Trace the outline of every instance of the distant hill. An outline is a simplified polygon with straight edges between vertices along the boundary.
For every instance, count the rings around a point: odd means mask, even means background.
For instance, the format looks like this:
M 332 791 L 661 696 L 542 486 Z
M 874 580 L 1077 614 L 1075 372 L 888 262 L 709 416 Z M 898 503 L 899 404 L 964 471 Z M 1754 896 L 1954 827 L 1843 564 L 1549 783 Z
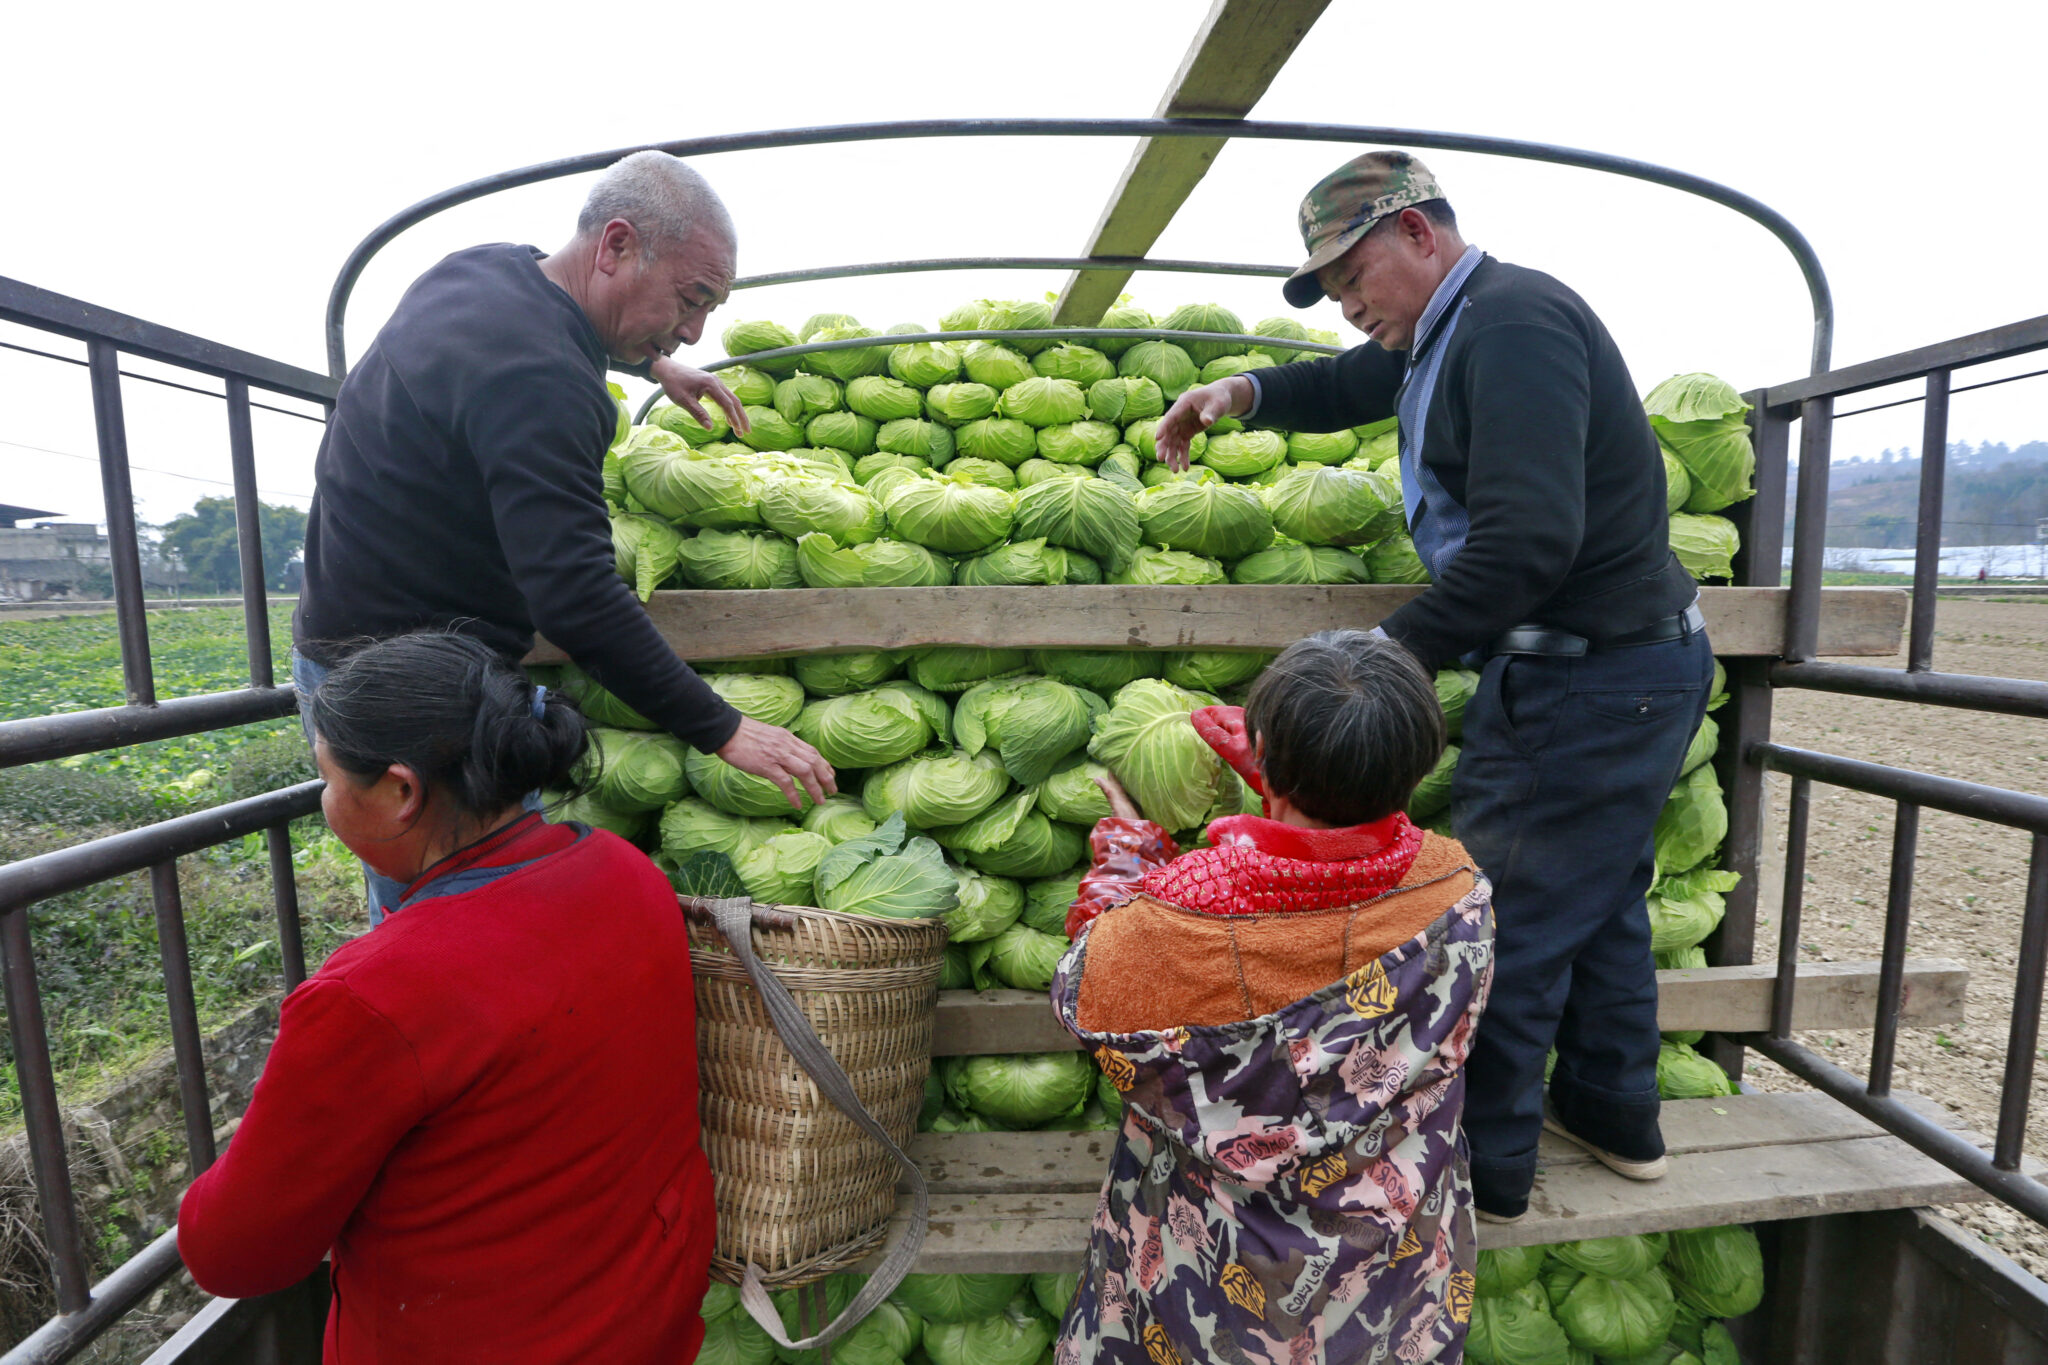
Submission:
M 2048 442 L 2033 441 L 2015 448 L 1990 442 L 1974 448 L 1967 442 L 1954 443 L 1948 455 L 1943 514 L 1943 544 L 1961 546 L 2033 542 L 2040 519 L 2048 518 Z M 1887 449 L 1878 459 L 1841 461 L 1830 466 L 1828 545 L 1910 549 L 1914 542 L 1921 461 Z M 1788 496 L 1788 536 L 1792 500 Z

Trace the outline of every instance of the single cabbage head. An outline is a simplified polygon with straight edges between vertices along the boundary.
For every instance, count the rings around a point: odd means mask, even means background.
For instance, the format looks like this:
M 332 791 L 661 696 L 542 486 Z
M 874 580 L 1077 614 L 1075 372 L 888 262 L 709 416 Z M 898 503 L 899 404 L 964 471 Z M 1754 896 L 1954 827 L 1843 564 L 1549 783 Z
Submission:
M 1165 654 L 1164 677 L 1176 686 L 1196 691 L 1217 692 L 1251 682 L 1275 656 L 1271 651 L 1176 651 Z
M 1042 458 L 1032 458 L 1017 466 L 1016 473 L 1018 487 L 1023 490 L 1054 479 L 1084 479 L 1093 477 L 1093 472 L 1084 465 L 1059 463 Z
M 935 692 L 948 693 L 964 691 L 979 683 L 1023 673 L 1027 664 L 1025 651 L 967 646 L 937 646 L 915 651 L 911 657 L 910 672 L 914 681 Z
M 838 844 L 824 857 L 817 870 L 816 887 L 820 908 L 890 918 L 941 918 L 958 907 L 958 881 L 937 845 L 927 838 L 910 836 L 901 814 L 891 814 L 872 834 Z
M 1015 330 L 1042 330 L 1054 326 L 1051 304 L 1043 301 L 985 301 L 978 330 L 1002 331 Z M 1008 343 L 1025 355 L 1034 355 L 1058 343 L 1054 338 L 1014 338 Z
M 988 341 L 975 341 L 968 344 L 962 355 L 963 367 L 969 380 L 999 392 L 1036 376 L 1027 357 L 1011 347 Z
M 1048 776 L 1039 787 L 1037 801 L 1039 811 L 1050 819 L 1073 825 L 1092 827 L 1095 822 L 1112 814 L 1107 799 L 1095 780 L 1110 775 L 1107 766 L 1088 760 L 1073 757 Z
M 790 727 L 836 768 L 864 769 L 885 766 L 920 752 L 934 739 L 933 707 L 943 719 L 945 703 L 933 695 L 904 681 L 867 691 L 810 701 Z
M 1068 1051 L 967 1057 L 946 1078 L 948 1094 L 958 1108 L 983 1116 L 1009 1129 L 1028 1129 L 1080 1108 L 1093 1087 L 1097 1069 L 1086 1053 Z M 986 1365 L 983 1357 L 961 1357 L 958 1365 Z M 1019 1365 L 1034 1365 L 1035 1353 Z
M 942 423 L 914 416 L 887 421 L 878 430 L 876 441 L 878 451 L 917 457 L 932 465 L 943 464 L 954 458 L 955 444 L 952 430 Z
M 1243 334 L 1246 329 L 1237 314 L 1219 304 L 1184 304 L 1160 321 L 1162 330 L 1231 333 Z M 1188 354 L 1195 365 L 1204 366 L 1221 357 L 1243 355 L 1249 348 L 1247 343 L 1228 341 L 1190 341 L 1178 343 Z
M 1744 415 L 1750 408 L 1732 386 L 1710 374 L 1677 375 L 1657 385 L 1643 401 L 1659 440 L 1685 465 L 1691 486 L 1684 507 L 1691 512 L 1714 512 L 1753 496 L 1754 452 Z
M 610 519 L 616 571 L 634 590 L 643 603 L 650 599 L 654 590 L 675 571 L 684 537 L 673 526 L 657 517 L 637 514 L 615 514 Z
M 1295 463 L 1341 464 L 1357 456 L 1360 444 L 1359 438 L 1349 428 L 1327 433 L 1293 432 L 1288 435 L 1288 461 Z
M 1711 1318 L 1737 1318 L 1754 1310 L 1760 1303 L 1764 1287 L 1764 1271 L 1758 1238 L 1752 1229 L 1741 1224 L 1672 1232 L 1666 1267 L 1678 1295 L 1684 1304 Z
M 1037 448 L 1040 455 L 1049 460 L 1080 466 L 1097 466 L 1120 442 L 1117 428 L 1103 421 L 1082 420 L 1042 428 L 1037 431 Z
M 651 409 L 648 415 L 648 423 L 678 437 L 694 447 L 728 439 L 730 422 L 723 410 L 715 403 L 706 401 L 702 406 L 712 421 L 708 427 L 699 421 L 685 408 L 665 400 Z
M 1182 551 L 1164 549 L 1142 544 L 1124 568 L 1109 575 L 1110 583 L 1161 586 L 1197 586 L 1226 583 L 1228 578 L 1221 563 L 1216 560 Z
M 838 410 L 846 406 L 842 386 L 832 378 L 811 374 L 797 374 L 780 381 L 775 388 L 774 409 L 788 422 L 801 427 L 818 414 Z
M 861 457 L 856 463 L 853 471 L 856 482 L 864 487 L 869 486 L 876 475 L 887 469 L 902 469 L 917 473 L 927 472 L 931 467 L 930 461 L 922 456 L 879 451 L 873 454 Z
M 734 857 L 766 843 L 773 836 L 797 828 L 786 818 L 753 818 L 736 816 L 691 796 L 671 804 L 663 811 L 658 827 L 661 852 L 676 861 L 696 852 L 711 851 Z
M 933 829 L 967 823 L 988 809 L 1009 788 L 1009 779 L 998 755 L 988 751 L 971 758 L 952 749 L 933 749 L 869 774 L 862 790 L 862 809 L 872 820 L 881 821 L 898 814 L 914 829 Z
M 1025 423 L 1011 418 L 985 417 L 961 425 L 953 433 L 958 454 L 993 460 L 1014 467 L 1032 458 L 1037 449 L 1038 431 Z
M 1738 1093 L 1735 1085 L 1718 1065 L 1683 1042 L 1664 1041 L 1660 1046 L 1657 1068 L 1657 1080 L 1660 1098 L 1666 1100 L 1713 1098 Z
M 786 418 L 773 407 L 745 408 L 750 424 L 749 431 L 738 435 L 737 439 L 752 450 L 766 452 L 789 450 L 807 443 L 805 425 Z
M 962 371 L 960 355 L 953 345 L 941 342 L 925 342 L 893 347 L 888 360 L 888 372 L 895 378 L 920 389 L 927 389 L 954 381 Z
M 950 382 L 933 386 L 925 396 L 925 404 L 928 415 L 953 427 L 994 415 L 1000 396 L 999 391 L 990 385 L 973 382 L 954 383 Z
M 1026 1286 L 1027 1276 L 1020 1274 L 910 1274 L 902 1281 L 894 1296 L 913 1308 L 930 1324 L 971 1322 L 995 1316 Z
M 1226 477 L 1247 477 L 1275 467 L 1285 461 L 1287 453 L 1287 437 L 1275 431 L 1250 429 L 1211 437 L 1201 457 L 1203 463 Z
M 742 854 L 734 860 L 735 870 L 751 899 L 761 903 L 809 906 L 814 898 L 814 876 L 821 859 L 835 846 L 821 835 L 800 831 L 777 834 L 761 847 Z
M 1013 923 L 991 938 L 987 962 L 990 973 L 1005 986 L 1013 989 L 1041 992 L 1048 990 L 1059 963 L 1070 944 L 1064 934 L 1043 933 L 1018 923 Z
M 1672 551 L 1695 580 L 1731 578 L 1732 560 L 1740 545 L 1739 532 L 1733 522 L 1722 516 L 1681 512 L 1671 516 L 1669 522 L 1669 538 Z
M 1135 500 L 1142 534 L 1146 543 L 1214 559 L 1235 560 L 1269 547 L 1273 540 L 1274 520 L 1258 493 L 1244 485 L 1171 481 L 1143 490 Z
M 1143 376 L 1119 376 L 1100 380 L 1088 387 L 1087 396 L 1090 414 L 1096 419 L 1121 426 L 1135 421 L 1163 416 L 1166 406 L 1166 397 L 1155 382 Z
M 708 672 L 701 675 L 708 686 L 724 700 L 745 715 L 764 724 L 787 728 L 805 705 L 805 690 L 796 678 L 784 675 Z
M 681 575 L 690 586 L 702 589 L 786 589 L 804 586 L 797 569 L 795 544 L 785 537 L 771 533 L 706 530 L 680 544 L 677 555 Z
M 952 580 L 951 568 L 947 561 L 922 545 L 886 538 L 843 548 L 827 534 L 811 532 L 797 540 L 797 568 L 807 586 L 815 587 L 947 586 Z
M 944 472 L 948 477 L 1013 492 L 1018 483 L 1018 472 L 1002 462 L 971 456 L 958 456 L 945 463 Z
M 847 407 L 880 423 L 885 423 L 920 415 L 923 409 L 923 395 L 920 390 L 899 380 L 884 375 L 874 374 L 853 379 L 846 385 L 845 402 Z
M 1360 551 L 1374 584 L 1425 584 L 1431 581 L 1427 568 L 1422 563 L 1409 536 L 1396 533 Z
M 594 799 L 608 809 L 624 813 L 646 812 L 660 809 L 690 794 L 684 767 L 687 746 L 666 733 L 594 727 L 589 732 L 589 744 L 575 777 Z
M 1030 652 L 1029 666 L 1034 671 L 1106 697 L 1139 678 L 1159 678 L 1163 671 L 1164 652 L 1143 649 L 1123 650 L 1041 649 Z
M 960 560 L 956 567 L 957 582 L 963 586 L 1012 586 L 1045 585 L 1065 582 L 1063 558 L 1067 552 L 1048 548 L 1043 538 L 1002 544 L 978 555 Z
M 961 944 L 992 939 L 1014 925 L 1023 907 L 1024 895 L 1022 884 L 1012 879 L 987 875 L 972 869 L 959 869 L 957 873 L 959 886 L 959 906 L 946 916 L 949 943 Z
M 1212 702 L 1212 698 L 1151 678 L 1140 678 L 1117 691 L 1107 712 L 1097 721 L 1089 755 L 1110 768 L 1144 814 L 1172 831 L 1197 825 L 1217 799 L 1225 769 L 1217 755 L 1194 730 L 1191 713 Z
M 1271 367 L 1275 362 L 1255 352 L 1220 356 L 1209 361 L 1202 366 L 1199 377 L 1201 383 L 1208 384 L 1253 370 Z
M 828 328 L 846 326 L 859 327 L 859 319 L 845 313 L 821 313 L 812 315 L 797 329 L 796 334 L 800 342 L 807 342 Z
M 900 538 L 928 548 L 954 554 L 974 554 L 1009 537 L 1013 521 L 1012 497 L 1007 491 L 954 476 L 940 474 L 902 483 L 887 495 L 884 505 L 890 530 Z
M 814 478 L 793 477 L 768 480 L 761 489 L 758 505 L 762 519 L 772 529 L 794 540 L 815 531 L 827 534 L 842 546 L 869 542 L 881 536 L 885 525 L 882 509 L 861 488 Z
M 1231 582 L 1245 584 L 1361 584 L 1371 582 L 1371 575 L 1360 555 L 1346 549 L 1289 543 L 1264 550 L 1241 559 L 1231 566 Z
M 691 750 L 684 760 L 685 771 L 696 794 L 711 805 L 731 815 L 757 818 L 790 817 L 798 815 L 811 803 L 808 795 L 798 788 L 798 804 L 794 805 L 773 782 L 730 765 L 716 755 Z
M 1558 1322 L 1575 1345 L 1602 1358 L 1627 1358 L 1649 1351 L 1666 1339 L 1675 1317 L 1676 1302 L 1669 1282 L 1662 1272 L 1652 1269 L 1628 1278 L 1609 1278 L 1590 1274 L 1575 1284 L 1555 1311 Z
M 1085 862 L 1061 874 L 1025 883 L 1025 903 L 1020 922 L 1042 933 L 1064 935 L 1067 916 L 1079 894 L 1079 883 L 1090 868 Z
M 737 321 L 727 328 L 721 336 L 721 343 L 729 356 L 735 357 L 797 345 L 799 339 L 785 327 L 771 321 Z M 795 372 L 799 361 L 796 356 L 786 356 L 751 363 L 752 367 L 772 375 L 787 375 Z
M 1119 359 L 1118 372 L 1124 377 L 1142 376 L 1153 381 L 1169 403 L 1195 384 L 1199 377 L 1199 367 L 1187 351 L 1180 346 L 1168 341 L 1141 341 L 1130 347 Z
M 626 451 L 619 457 L 619 468 L 628 494 L 647 510 L 670 521 L 717 530 L 761 525 L 757 504 L 761 484 L 750 459 L 722 457 L 694 450 L 678 443 L 675 449 L 640 448 Z
M 1116 375 L 1116 365 L 1100 351 L 1085 345 L 1064 342 L 1052 345 L 1037 353 L 1032 360 L 1033 370 L 1038 376 L 1070 380 L 1085 388 L 1099 381 L 1110 379 Z
M 971 1321 L 930 1324 L 924 1336 L 924 1352 L 933 1365 L 1035 1365 L 1047 1352 L 1055 1333 L 1052 1325 L 1025 1302 L 1015 1302 L 994 1316 Z
M 881 374 L 886 366 L 888 347 L 852 347 L 852 348 L 812 352 L 802 357 L 802 365 L 808 371 L 845 381 L 864 376 Z M 879 335 L 874 329 L 856 324 L 824 327 L 805 341 L 825 343 L 850 341 Z
M 847 653 L 804 655 L 793 660 L 794 679 L 812 696 L 834 697 L 871 688 L 897 676 L 901 669 L 905 657 L 896 651 L 860 651 Z
M 1112 359 L 1119 357 L 1142 339 L 1142 333 L 1129 330 L 1153 328 L 1156 324 L 1149 313 L 1121 299 L 1100 318 L 1099 325 L 1106 328 L 1126 330 L 1126 335 L 1101 335 L 1089 338 L 1090 345 Z
M 1124 431 L 1124 440 L 1148 460 L 1157 459 L 1156 430 L 1158 419 L 1142 419 L 1127 426 Z M 1210 439 L 1208 433 L 1196 433 L 1190 442 L 1189 455 L 1191 459 L 1198 460 L 1206 453 Z M 1211 470 L 1212 474 L 1220 474 L 1220 471 Z
M 1001 415 L 1022 421 L 1036 429 L 1080 421 L 1087 413 L 1086 397 L 1080 385 L 1069 379 L 1049 378 L 1035 375 L 1004 389 L 999 405 Z
M 1107 708 L 1099 695 L 1050 678 L 1026 675 L 978 684 L 961 694 L 954 713 L 955 741 L 970 756 L 994 747 L 1014 782 L 1027 787 L 1043 782 L 1063 760 L 1087 747 L 1094 718 Z
M 878 822 L 867 815 L 857 797 L 842 794 L 833 796 L 805 813 L 800 823 L 803 830 L 820 835 L 834 845 L 872 833 Z
M 1253 334 L 1264 337 L 1300 341 L 1310 341 L 1308 329 L 1295 319 L 1288 317 L 1271 317 L 1260 321 L 1251 329 Z M 1312 358 L 1314 353 L 1293 348 L 1277 346 L 1254 346 L 1253 353 L 1263 355 L 1277 363 L 1286 363 L 1296 360 Z
M 850 411 L 835 411 L 821 414 L 811 419 L 805 430 L 805 439 L 810 445 L 843 451 L 855 459 L 874 452 L 879 426 L 873 419 Z
M 1653 836 L 1657 871 L 1660 877 L 1691 870 L 1710 860 L 1727 834 L 1728 816 L 1720 785 L 1711 765 L 1695 769 L 1674 787 L 1657 820 Z
M 1042 538 L 1053 545 L 1076 549 L 1101 562 L 1112 573 L 1129 563 L 1142 538 L 1134 498 L 1128 491 L 1104 479 L 1056 479 L 1028 488 L 1016 495 L 1014 533 L 1016 539 Z

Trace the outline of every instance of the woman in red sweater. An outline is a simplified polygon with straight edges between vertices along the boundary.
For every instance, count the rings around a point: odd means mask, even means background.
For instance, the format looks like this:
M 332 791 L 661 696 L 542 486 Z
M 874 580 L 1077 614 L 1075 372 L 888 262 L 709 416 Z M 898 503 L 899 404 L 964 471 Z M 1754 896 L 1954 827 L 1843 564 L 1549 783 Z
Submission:
M 711 1179 L 699 1139 L 694 1007 L 686 931 L 671 887 L 646 858 L 610 832 L 547 823 L 520 806 L 523 793 L 564 782 L 586 745 L 580 714 L 467 637 L 420 633 L 369 645 L 333 670 L 310 700 L 327 823 L 362 861 L 407 887 L 398 911 L 378 930 L 344 946 L 285 1001 L 271 1057 L 231 1147 L 184 1195 L 179 1248 L 197 1283 L 217 1296 L 248 1297 L 287 1288 L 331 1254 L 334 1291 L 324 1346 L 328 1365 L 585 1362 L 672 1365 L 697 1353 L 714 1227 Z

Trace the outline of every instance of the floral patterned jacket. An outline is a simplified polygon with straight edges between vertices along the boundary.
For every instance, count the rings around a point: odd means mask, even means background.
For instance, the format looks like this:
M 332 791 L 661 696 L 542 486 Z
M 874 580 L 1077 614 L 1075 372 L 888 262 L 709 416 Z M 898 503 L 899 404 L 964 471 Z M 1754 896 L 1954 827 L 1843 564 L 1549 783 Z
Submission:
M 1090 936 L 1084 931 L 1063 958 L 1051 989 L 1054 1007 L 1124 1097 L 1124 1121 L 1096 1213 L 1081 1283 L 1054 1350 L 1055 1365 L 1350 1365 L 1354 1362 L 1455 1362 L 1461 1359 L 1474 1285 L 1476 1247 L 1467 1153 L 1460 1127 L 1467 1055 L 1490 984 L 1492 960 L 1490 889 L 1483 879 L 1413 940 L 1270 1015 L 1237 1023 L 1117 1035 L 1089 1033 L 1076 1019 Z

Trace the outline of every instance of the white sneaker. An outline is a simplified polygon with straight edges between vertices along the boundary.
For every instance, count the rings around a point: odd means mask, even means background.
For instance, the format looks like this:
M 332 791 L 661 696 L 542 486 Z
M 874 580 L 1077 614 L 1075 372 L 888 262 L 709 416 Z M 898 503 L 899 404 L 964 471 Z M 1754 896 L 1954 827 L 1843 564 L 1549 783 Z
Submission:
M 1475 1208 L 1475 1212 L 1479 1221 L 1493 1224 L 1513 1224 L 1522 1221 L 1527 1215 L 1527 1209 L 1514 1215 L 1502 1215 Z
M 1638 1181 L 1654 1181 L 1664 1176 L 1668 1170 L 1668 1157 L 1662 1156 L 1646 1161 L 1629 1159 L 1603 1149 L 1571 1132 L 1557 1119 L 1546 1097 L 1543 1125 L 1545 1130 L 1561 1137 L 1590 1154 L 1609 1169 L 1625 1178 Z

